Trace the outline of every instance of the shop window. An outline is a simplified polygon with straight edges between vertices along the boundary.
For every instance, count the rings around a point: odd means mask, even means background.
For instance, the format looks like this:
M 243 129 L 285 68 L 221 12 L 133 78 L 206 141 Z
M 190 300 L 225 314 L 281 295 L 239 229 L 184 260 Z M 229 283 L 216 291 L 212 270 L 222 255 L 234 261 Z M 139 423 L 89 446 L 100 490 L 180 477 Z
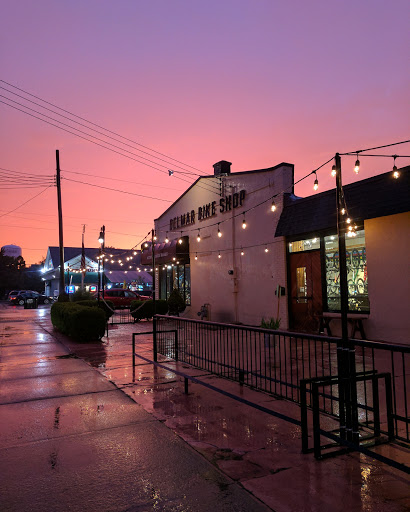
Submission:
M 301 240 L 289 243 L 289 252 L 291 253 L 307 251 L 312 250 L 320 249 L 320 238 L 316 237 L 308 239 L 302 240 Z
M 173 289 L 177 289 L 184 298 L 186 306 L 191 304 L 191 292 L 190 269 L 189 263 L 186 265 L 170 265 L 161 270 L 160 278 L 160 290 L 159 295 L 161 299 L 168 299 Z
M 364 230 L 359 230 L 354 238 L 346 237 L 346 256 L 348 288 L 348 302 L 350 311 L 365 312 L 369 312 L 368 283 L 366 253 Z M 338 239 L 336 235 L 325 237 L 326 271 L 327 305 L 329 311 L 340 311 L 341 307 L 340 296 L 340 274 L 338 244 Z

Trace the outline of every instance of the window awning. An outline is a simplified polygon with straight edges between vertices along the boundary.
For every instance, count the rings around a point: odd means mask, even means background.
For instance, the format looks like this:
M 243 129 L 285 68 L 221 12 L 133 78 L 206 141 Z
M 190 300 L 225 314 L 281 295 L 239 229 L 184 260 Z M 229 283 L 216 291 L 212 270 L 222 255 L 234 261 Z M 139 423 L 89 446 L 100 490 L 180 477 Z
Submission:
M 158 264 L 175 263 L 174 258 L 182 264 L 189 263 L 189 236 L 182 236 L 182 244 L 179 244 L 177 239 L 171 241 L 167 243 L 155 243 L 155 263 Z M 150 243 L 148 248 L 142 247 L 141 260 L 141 265 L 152 265 L 152 247 Z

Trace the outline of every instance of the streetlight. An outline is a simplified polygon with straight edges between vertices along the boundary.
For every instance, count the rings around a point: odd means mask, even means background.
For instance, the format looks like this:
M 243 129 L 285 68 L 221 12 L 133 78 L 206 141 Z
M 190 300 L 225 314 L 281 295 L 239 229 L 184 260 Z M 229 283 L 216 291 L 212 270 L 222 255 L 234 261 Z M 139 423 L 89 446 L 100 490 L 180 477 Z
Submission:
M 105 225 L 103 225 L 100 231 L 98 241 L 100 244 L 99 256 L 98 261 L 98 302 L 100 299 L 100 295 L 101 287 L 102 285 L 102 296 L 104 300 L 104 260 L 105 238 Z M 101 264 L 102 266 L 102 277 L 101 274 Z

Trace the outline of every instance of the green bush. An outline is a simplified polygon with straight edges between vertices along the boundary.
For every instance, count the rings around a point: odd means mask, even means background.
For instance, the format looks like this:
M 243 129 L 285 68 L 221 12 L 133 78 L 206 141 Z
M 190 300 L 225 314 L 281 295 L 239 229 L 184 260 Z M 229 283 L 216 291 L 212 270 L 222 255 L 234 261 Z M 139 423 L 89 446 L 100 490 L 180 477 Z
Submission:
M 51 308 L 51 320 L 53 325 L 56 329 L 78 341 L 89 341 L 101 339 L 105 332 L 106 320 L 106 316 L 103 310 L 93 305 L 89 306 L 73 302 L 55 302 Z
M 90 307 L 98 307 L 104 311 L 106 316 L 106 320 L 108 321 L 110 317 L 114 314 L 114 306 L 113 302 L 109 300 L 101 301 L 100 300 L 99 304 L 97 299 L 92 299 L 88 300 L 83 300 L 76 302 L 77 304 Z
M 179 316 L 180 312 L 184 311 L 185 307 L 186 307 L 185 302 L 182 296 L 178 290 L 174 289 L 170 294 L 170 295 L 168 299 L 168 311 L 170 315 L 174 315 Z
M 144 318 L 149 319 L 153 317 L 154 311 L 154 300 L 149 300 L 141 301 L 137 300 L 132 302 L 130 308 L 130 312 L 136 322 Z M 168 307 L 166 300 L 155 300 L 156 314 L 166 314 Z
M 281 320 L 280 318 L 275 319 L 273 318 L 268 319 L 270 320 L 265 321 L 264 317 L 261 322 L 261 327 L 266 329 L 277 330 L 278 330 L 280 326 Z
M 67 293 L 63 292 L 58 297 L 57 302 L 69 302 L 70 300 L 69 295 Z
M 83 301 L 87 301 L 92 299 L 91 293 L 86 291 L 81 290 L 77 290 L 70 296 L 70 300 L 73 302 Z

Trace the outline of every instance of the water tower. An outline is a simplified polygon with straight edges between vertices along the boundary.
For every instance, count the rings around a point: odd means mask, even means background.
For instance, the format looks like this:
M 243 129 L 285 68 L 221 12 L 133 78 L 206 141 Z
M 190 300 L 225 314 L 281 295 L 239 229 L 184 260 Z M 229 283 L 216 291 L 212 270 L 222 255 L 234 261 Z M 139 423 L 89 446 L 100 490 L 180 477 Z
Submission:
M 2 246 L 1 250 L 5 256 L 16 258 L 20 256 L 22 256 L 22 248 L 16 245 L 5 245 L 3 246 Z

